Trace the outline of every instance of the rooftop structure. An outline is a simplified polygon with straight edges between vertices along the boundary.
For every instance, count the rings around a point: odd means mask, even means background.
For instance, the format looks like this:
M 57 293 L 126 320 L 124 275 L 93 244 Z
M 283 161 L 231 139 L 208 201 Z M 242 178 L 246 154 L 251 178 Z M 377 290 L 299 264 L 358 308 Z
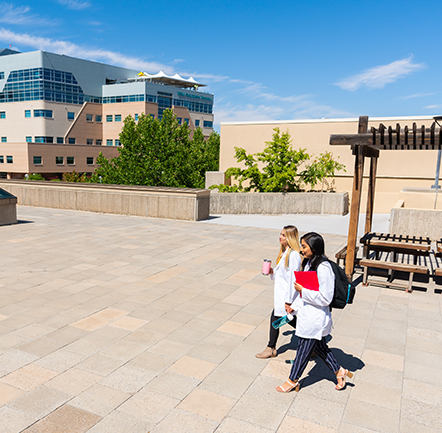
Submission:
M 191 129 L 200 127 L 207 136 L 213 131 L 213 95 L 197 90 L 205 85 L 196 81 L 193 77 L 187 79 L 176 74 L 170 77 L 162 71 L 153 75 L 143 72 L 42 51 L 22 53 L 4 48 L 0 54 L 0 177 L 21 178 L 26 174 L 37 172 L 49 177 L 65 172 L 92 172 L 96 167 L 96 158 L 101 150 L 106 157 L 118 156 L 119 136 L 124 118 L 130 115 L 137 120 L 141 113 L 160 119 L 165 109 L 172 109 L 182 123 L 186 122 Z

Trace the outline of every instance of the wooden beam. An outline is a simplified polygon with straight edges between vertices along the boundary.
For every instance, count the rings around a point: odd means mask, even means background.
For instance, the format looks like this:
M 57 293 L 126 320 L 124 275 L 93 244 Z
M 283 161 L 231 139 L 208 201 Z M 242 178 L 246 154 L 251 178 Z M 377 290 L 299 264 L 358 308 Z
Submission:
M 433 131 L 429 128 L 423 133 L 422 128 L 419 132 L 415 130 L 409 131 L 407 127 L 407 135 L 404 130 L 396 131 L 389 128 L 388 133 L 388 138 L 386 139 L 378 132 L 374 135 L 373 133 L 357 134 L 334 134 L 330 135 L 330 145 L 335 146 L 345 146 L 363 145 L 370 146 L 382 150 L 393 150 L 397 149 L 408 150 L 435 150 L 442 149 L 440 131 Z M 381 144 L 383 139 L 385 144 Z

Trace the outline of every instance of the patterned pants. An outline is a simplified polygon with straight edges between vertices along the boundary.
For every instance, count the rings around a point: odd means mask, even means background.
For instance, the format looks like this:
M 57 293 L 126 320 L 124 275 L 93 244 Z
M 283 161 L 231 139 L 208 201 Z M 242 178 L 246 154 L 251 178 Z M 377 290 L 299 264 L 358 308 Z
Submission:
M 311 355 L 314 350 L 319 357 L 326 363 L 331 370 L 335 373 L 340 369 L 340 367 L 335 357 L 327 345 L 324 337 L 320 340 L 301 338 L 300 336 L 299 340 L 298 347 L 295 359 L 291 369 L 290 376 L 289 375 L 290 380 L 295 381 L 299 379 L 306 367 Z

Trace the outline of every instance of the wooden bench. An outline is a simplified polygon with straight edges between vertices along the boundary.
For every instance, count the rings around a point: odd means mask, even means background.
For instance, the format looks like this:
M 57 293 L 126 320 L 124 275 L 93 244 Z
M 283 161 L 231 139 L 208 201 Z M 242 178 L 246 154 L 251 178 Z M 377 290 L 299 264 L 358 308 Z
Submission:
M 413 264 L 399 263 L 388 261 L 377 260 L 369 259 L 361 259 L 359 264 L 364 267 L 363 282 L 364 286 L 369 284 L 368 277 L 368 269 L 369 267 L 389 270 L 393 271 L 386 282 L 378 281 L 370 281 L 382 285 L 401 288 L 405 289 L 407 293 L 412 293 L 412 287 L 413 277 L 414 273 L 427 274 L 428 272 L 428 267 Z M 409 272 L 409 278 L 408 283 L 392 282 L 393 276 L 394 271 L 398 271 Z
M 442 276 L 442 268 L 439 268 L 435 269 L 435 275 L 438 276 Z
M 335 255 L 336 261 L 337 264 L 340 265 L 340 260 L 342 259 L 345 267 L 347 252 L 347 245 L 346 245 L 338 251 Z M 359 247 L 356 247 L 355 250 L 355 256 L 356 256 L 359 249 Z

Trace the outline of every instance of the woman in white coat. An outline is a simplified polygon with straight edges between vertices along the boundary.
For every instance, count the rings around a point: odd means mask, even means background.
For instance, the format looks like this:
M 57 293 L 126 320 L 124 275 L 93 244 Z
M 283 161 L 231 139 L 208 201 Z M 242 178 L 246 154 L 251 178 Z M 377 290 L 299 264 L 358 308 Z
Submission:
M 267 346 L 264 351 L 255 355 L 258 358 L 264 359 L 277 356 L 276 344 L 279 334 L 279 329 L 272 328 L 272 323 L 279 318 L 286 315 L 286 305 L 289 306 L 293 303 L 297 294 L 294 288 L 295 277 L 294 272 L 299 270 L 301 265 L 300 248 L 298 231 L 295 226 L 288 225 L 283 228 L 279 236 L 280 250 L 277 259 L 275 269 L 271 268 L 270 273 L 271 277 L 274 281 L 274 307 L 270 319 L 270 324 L 269 341 Z M 296 316 L 289 324 L 295 328 L 296 326 Z
M 326 337 L 330 334 L 332 326 L 331 312 L 329 306 L 333 298 L 335 276 L 330 264 L 324 254 L 325 246 L 322 236 L 311 231 L 301 238 L 301 253 L 304 257 L 303 264 L 303 270 L 317 271 L 319 286 L 319 291 L 306 289 L 299 284 L 295 282 L 295 290 L 300 294 L 291 306 L 287 306 L 287 311 L 297 313 L 297 321 L 296 334 L 299 338 L 298 348 L 294 362 L 292 366 L 289 378 L 283 385 L 276 388 L 280 392 L 288 392 L 294 389 L 299 392 L 299 380 L 308 363 L 313 350 L 329 367 L 335 373 L 337 380 L 336 390 L 341 390 L 345 388 L 347 376 L 351 378 L 353 374 L 339 365 L 335 357 L 326 344 Z

